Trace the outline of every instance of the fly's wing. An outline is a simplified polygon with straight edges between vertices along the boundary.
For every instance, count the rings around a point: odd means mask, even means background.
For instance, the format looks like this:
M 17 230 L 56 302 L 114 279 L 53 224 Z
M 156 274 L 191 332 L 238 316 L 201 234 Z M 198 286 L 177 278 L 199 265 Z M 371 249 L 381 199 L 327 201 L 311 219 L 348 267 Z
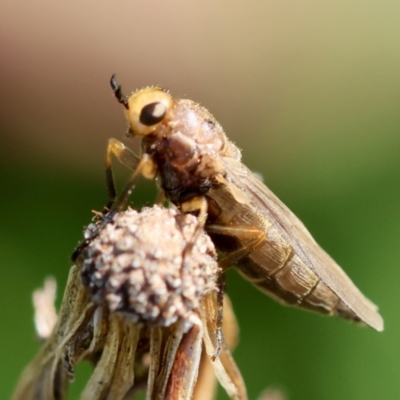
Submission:
M 378 311 L 378 307 L 364 296 L 339 266 L 316 242 L 303 224 L 263 183 L 245 166 L 239 161 L 232 158 L 224 157 L 221 161 L 224 165 L 227 174 L 226 178 L 228 182 L 246 195 L 252 208 L 266 217 L 273 228 L 277 230 L 287 244 L 291 246 L 295 252 L 301 259 L 320 279 L 330 289 L 364 322 L 378 331 L 383 331 L 383 320 Z

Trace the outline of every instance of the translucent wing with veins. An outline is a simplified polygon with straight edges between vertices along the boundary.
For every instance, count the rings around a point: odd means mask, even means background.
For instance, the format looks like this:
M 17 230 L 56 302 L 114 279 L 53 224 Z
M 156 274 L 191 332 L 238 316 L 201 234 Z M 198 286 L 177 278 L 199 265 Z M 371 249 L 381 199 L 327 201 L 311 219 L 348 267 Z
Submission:
M 225 156 L 222 160 L 225 167 L 227 184 L 210 191 L 209 197 L 219 204 L 224 204 L 223 220 L 216 221 L 222 224 L 255 226 L 266 232 L 266 241 L 246 258 L 239 262 L 238 266 L 242 274 L 257 286 L 283 302 L 331 314 L 337 314 L 346 318 L 361 321 L 379 331 L 383 331 L 383 321 L 378 312 L 377 306 L 364 296 L 339 266 L 316 242 L 301 221 L 246 167 L 239 161 Z M 241 192 L 241 201 L 235 201 L 237 190 Z

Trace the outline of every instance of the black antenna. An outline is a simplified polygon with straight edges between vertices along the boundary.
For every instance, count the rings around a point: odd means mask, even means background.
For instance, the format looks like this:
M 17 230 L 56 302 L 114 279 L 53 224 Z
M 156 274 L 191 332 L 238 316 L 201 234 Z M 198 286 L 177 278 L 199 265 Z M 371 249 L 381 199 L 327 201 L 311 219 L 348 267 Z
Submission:
M 127 110 L 129 110 L 129 106 L 126 97 L 122 94 L 121 87 L 117 82 L 116 79 L 116 74 L 113 74 L 110 81 L 110 84 L 116 98 L 117 98 L 118 102 L 122 104 Z

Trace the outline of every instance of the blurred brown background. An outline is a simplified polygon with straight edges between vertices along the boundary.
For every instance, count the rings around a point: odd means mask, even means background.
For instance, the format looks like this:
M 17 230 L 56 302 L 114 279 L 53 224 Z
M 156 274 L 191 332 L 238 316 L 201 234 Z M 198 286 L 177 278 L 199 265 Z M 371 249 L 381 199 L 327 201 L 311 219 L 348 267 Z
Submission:
M 8 398 L 24 365 L 32 358 L 38 348 L 33 329 L 31 293 L 47 275 L 55 275 L 60 285 L 59 299 L 70 267 L 69 257 L 94 209 L 100 210 L 106 201 L 103 167 L 108 137 L 122 138 L 126 126 L 120 105 L 113 99 L 108 80 L 115 71 L 126 93 L 145 85 L 159 84 L 170 89 L 174 96 L 192 98 L 209 108 L 224 127 L 229 137 L 243 149 L 244 163 L 263 174 L 265 181 L 303 220 L 320 243 L 335 257 L 366 295 L 379 305 L 386 324 L 384 333 L 280 306 L 244 282 L 233 270 L 227 285 L 241 326 L 241 342 L 235 354 L 253 400 L 267 386 L 283 387 L 290 399 L 400 399 L 399 245 L 400 233 L 400 131 L 400 3 L 396 1 L 219 1 L 128 1 L 110 2 L 80 1 L 57 2 L 48 0 L 22 1 L 1 0 L 0 5 L 1 86 L 0 157 L 1 207 L 0 232 L 1 287 L 0 398 Z M 141 182 L 133 197 L 135 206 L 154 201 L 153 183 Z M 75 398 L 90 369 L 84 365 L 71 389 L 71 399 Z M 121 183 L 128 176 L 123 168 L 117 168 Z

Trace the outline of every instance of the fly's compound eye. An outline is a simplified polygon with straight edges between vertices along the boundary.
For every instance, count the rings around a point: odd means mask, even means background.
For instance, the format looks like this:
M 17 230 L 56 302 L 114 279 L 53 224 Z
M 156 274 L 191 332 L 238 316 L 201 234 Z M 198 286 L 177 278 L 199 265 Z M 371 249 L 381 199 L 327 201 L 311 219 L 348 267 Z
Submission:
M 156 130 L 159 124 L 163 122 L 172 106 L 173 101 L 170 95 L 158 87 L 150 87 L 137 91 L 131 95 L 128 100 L 128 108 L 125 112 L 130 126 L 130 132 L 134 135 L 144 136 L 150 134 Z
M 151 126 L 161 122 L 164 118 L 167 112 L 167 108 L 165 104 L 161 102 L 155 102 L 149 104 L 142 108 L 139 119 L 142 124 L 147 126 Z

